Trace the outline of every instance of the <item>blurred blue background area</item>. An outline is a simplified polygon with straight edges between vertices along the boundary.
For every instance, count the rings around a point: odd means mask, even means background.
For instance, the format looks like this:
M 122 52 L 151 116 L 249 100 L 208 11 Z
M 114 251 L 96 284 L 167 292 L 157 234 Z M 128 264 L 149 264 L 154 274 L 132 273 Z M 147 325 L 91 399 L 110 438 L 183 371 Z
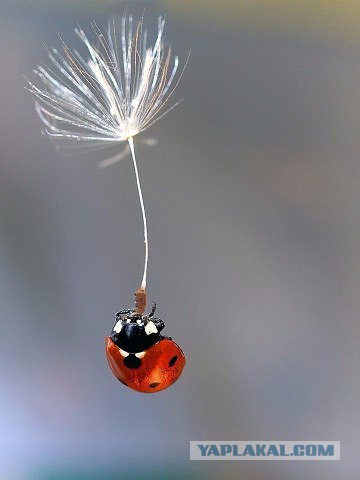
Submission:
M 1 313 L 0 480 L 231 479 L 265 480 L 358 479 L 360 474 L 359 443 L 360 177 L 360 67 L 359 2 L 257 1 L 248 2 L 156 1 L 122 3 L 115 1 L 2 1 L 0 5 L 0 289 Z M 89 32 L 92 19 L 105 25 L 110 15 L 123 15 L 126 10 L 140 16 L 145 6 L 145 24 L 155 29 L 158 14 L 167 14 L 166 37 L 184 62 L 191 48 L 191 58 L 175 95 L 185 101 L 144 135 L 160 139 L 154 148 L 137 144 L 138 162 L 149 223 L 150 252 L 148 298 L 158 303 L 158 314 L 166 323 L 164 334 L 172 336 L 183 348 L 188 362 L 181 379 L 170 389 L 156 395 L 142 395 L 124 388 L 109 372 L 104 353 L 104 337 L 110 333 L 115 311 L 133 304 L 133 292 L 138 288 L 143 266 L 143 232 L 133 167 L 129 158 L 100 172 L 96 153 L 70 158 L 59 155 L 50 141 L 44 137 L 23 77 L 33 78 L 33 68 L 46 60 L 46 47 L 59 46 L 58 32 L 70 47 L 79 45 L 73 30 L 78 23 Z M 189 440 L 341 440 L 341 462 L 189 462 Z

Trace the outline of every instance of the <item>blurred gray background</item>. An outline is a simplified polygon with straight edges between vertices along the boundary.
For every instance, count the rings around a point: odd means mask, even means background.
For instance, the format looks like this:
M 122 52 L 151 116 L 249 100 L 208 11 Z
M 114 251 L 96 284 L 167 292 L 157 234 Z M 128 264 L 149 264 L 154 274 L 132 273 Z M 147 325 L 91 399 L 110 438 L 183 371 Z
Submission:
M 0 281 L 1 321 L 0 480 L 226 479 L 287 480 L 360 478 L 359 446 L 360 170 L 360 2 L 300 1 L 165 1 L 151 2 L 2 0 L 0 4 Z M 123 15 L 126 4 L 128 12 L 144 15 L 149 29 L 155 28 L 157 15 L 167 14 L 166 36 L 183 60 L 191 48 L 191 58 L 176 95 L 185 101 L 145 135 L 159 138 L 157 147 L 136 146 L 149 223 L 150 253 L 148 293 L 166 324 L 165 334 L 170 335 L 184 348 L 188 363 L 181 379 L 170 389 L 155 395 L 142 395 L 124 388 L 109 372 L 104 353 L 104 337 L 110 333 L 115 311 L 131 305 L 142 274 L 143 258 L 142 226 L 133 168 L 130 159 L 99 172 L 97 154 L 68 158 L 59 155 L 50 141 L 43 136 L 30 94 L 24 90 L 24 75 L 33 79 L 32 68 L 46 60 L 45 46 L 60 46 L 59 32 L 70 46 L 79 44 L 72 29 L 78 24 L 89 31 L 91 19 L 105 25 L 110 15 Z M 341 462 L 189 462 L 189 440 L 341 440 Z

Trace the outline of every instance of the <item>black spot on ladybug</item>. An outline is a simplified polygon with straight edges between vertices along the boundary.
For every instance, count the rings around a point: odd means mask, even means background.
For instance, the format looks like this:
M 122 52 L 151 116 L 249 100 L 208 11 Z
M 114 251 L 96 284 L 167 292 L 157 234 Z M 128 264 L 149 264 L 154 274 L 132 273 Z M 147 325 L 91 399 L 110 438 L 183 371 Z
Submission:
M 150 384 L 149 385 L 150 388 L 155 388 L 159 385 L 161 384 L 159 382 L 155 382 Z
M 124 363 L 127 368 L 132 369 L 136 369 L 140 367 L 142 363 L 142 362 L 139 358 L 134 355 L 136 354 L 129 354 L 128 356 L 124 358 Z
M 169 362 L 169 367 L 171 367 L 175 364 L 178 359 L 177 355 L 176 355 L 172 357 Z
M 123 385 L 128 386 L 128 384 L 124 381 L 120 379 L 120 381 Z

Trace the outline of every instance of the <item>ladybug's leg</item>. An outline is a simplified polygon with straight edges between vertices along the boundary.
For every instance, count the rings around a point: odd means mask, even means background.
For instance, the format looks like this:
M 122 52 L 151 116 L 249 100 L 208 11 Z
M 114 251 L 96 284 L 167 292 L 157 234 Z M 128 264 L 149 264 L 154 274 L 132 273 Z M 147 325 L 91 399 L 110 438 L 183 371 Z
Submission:
M 153 317 L 156 310 L 156 303 L 153 303 L 151 311 L 148 316 L 148 318 L 152 318 Z
M 158 332 L 160 332 L 165 326 L 164 322 L 159 318 L 152 318 L 151 320 L 154 324 L 156 327 Z
M 172 337 L 165 336 L 161 335 L 161 339 L 164 339 L 172 341 Z
M 123 310 L 116 313 L 116 317 L 118 317 L 122 315 L 134 313 L 137 310 L 135 309 L 125 309 L 127 310 Z

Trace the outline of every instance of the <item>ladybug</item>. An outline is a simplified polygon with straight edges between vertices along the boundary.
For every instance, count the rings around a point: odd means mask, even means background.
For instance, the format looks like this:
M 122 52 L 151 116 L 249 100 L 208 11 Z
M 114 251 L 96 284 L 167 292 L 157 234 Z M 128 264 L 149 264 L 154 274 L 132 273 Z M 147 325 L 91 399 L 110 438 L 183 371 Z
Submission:
M 140 308 L 123 310 L 116 314 L 116 321 L 109 337 L 106 337 L 106 354 L 108 363 L 115 377 L 122 383 L 132 389 L 144 393 L 154 393 L 165 389 L 172 385 L 179 378 L 186 363 L 185 356 L 181 349 L 170 337 L 166 337 L 160 334 L 165 326 L 164 322 L 159 318 L 155 318 L 156 304 L 154 304 L 149 315 L 143 315 L 146 299 Z

